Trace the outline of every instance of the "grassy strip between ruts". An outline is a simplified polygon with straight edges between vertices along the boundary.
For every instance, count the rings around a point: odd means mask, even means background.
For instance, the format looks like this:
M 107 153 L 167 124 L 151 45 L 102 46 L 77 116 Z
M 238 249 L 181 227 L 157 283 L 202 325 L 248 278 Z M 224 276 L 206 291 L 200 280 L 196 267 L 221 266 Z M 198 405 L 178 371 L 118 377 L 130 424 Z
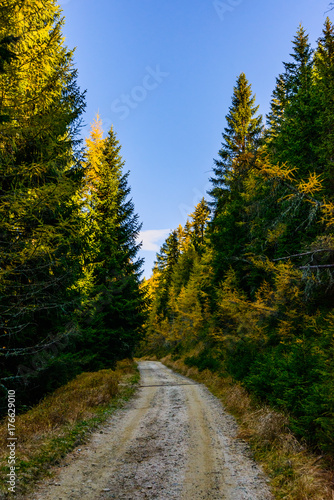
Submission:
M 50 466 L 58 463 L 69 452 L 80 444 L 85 442 L 90 432 L 103 422 L 117 409 L 121 407 L 133 394 L 139 379 L 139 373 L 134 362 L 129 359 L 118 363 L 115 370 L 106 369 L 93 373 L 82 373 L 73 380 L 46 397 L 37 405 L 25 413 L 16 417 L 15 430 L 17 439 L 16 454 L 16 490 L 14 494 L 8 492 L 7 476 L 8 472 L 7 423 L 6 419 L 0 423 L 0 468 L 1 472 L 0 489 L 0 498 L 15 498 L 30 491 L 37 480 L 50 474 Z
M 230 376 L 222 377 L 206 369 L 200 372 L 197 368 L 186 366 L 181 358 L 173 362 L 171 354 L 159 360 L 170 368 L 207 386 L 214 395 L 221 399 L 227 411 L 234 415 L 239 425 L 239 432 L 238 437 L 249 442 L 254 454 L 254 458 L 260 463 L 270 479 L 272 491 L 276 499 L 295 500 L 334 500 L 333 465 L 324 457 L 315 455 L 302 443 L 298 442 L 288 428 L 289 417 L 264 405 L 256 403 L 242 385 L 233 381 Z

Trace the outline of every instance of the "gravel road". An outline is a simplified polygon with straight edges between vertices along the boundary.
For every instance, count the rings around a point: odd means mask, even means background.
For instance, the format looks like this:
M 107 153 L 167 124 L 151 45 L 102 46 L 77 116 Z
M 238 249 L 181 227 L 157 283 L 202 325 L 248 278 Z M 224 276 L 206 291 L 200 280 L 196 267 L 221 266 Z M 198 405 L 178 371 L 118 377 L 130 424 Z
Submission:
M 272 500 L 265 476 L 253 460 L 246 444 L 237 438 L 237 426 L 233 417 L 227 414 L 219 401 L 205 387 L 171 371 L 159 362 L 144 361 L 139 363 L 142 385 L 130 402 L 122 409 L 117 411 L 101 429 L 92 435 L 92 439 L 86 446 L 74 450 L 57 470 L 54 479 L 43 482 L 29 500 L 105 500 L 109 499 L 126 500 L 144 499 L 215 500 Z

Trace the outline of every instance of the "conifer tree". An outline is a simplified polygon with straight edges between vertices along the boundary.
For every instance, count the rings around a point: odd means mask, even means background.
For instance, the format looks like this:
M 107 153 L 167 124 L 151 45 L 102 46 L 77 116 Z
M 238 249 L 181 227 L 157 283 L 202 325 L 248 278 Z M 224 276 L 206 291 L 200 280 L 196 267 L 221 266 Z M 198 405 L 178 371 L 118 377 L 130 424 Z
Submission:
M 80 185 L 81 178 L 80 155 L 77 149 L 76 131 L 84 105 L 84 97 L 77 87 L 75 70 L 72 63 L 72 53 L 64 44 L 62 33 L 63 20 L 60 9 L 53 0 L 42 3 L 36 0 L 17 1 L 8 0 L 1 6 L 0 17 L 1 65 L 3 69 L 0 74 L 1 114 L 5 117 L 0 124 L 0 326 L 0 332 L 4 355 L 1 359 L 2 371 L 9 379 L 17 377 L 18 365 L 23 365 L 31 375 L 36 377 L 45 368 L 45 363 L 31 367 L 30 357 L 37 352 L 42 352 L 68 330 L 67 326 L 75 308 L 76 297 L 72 290 L 80 272 L 77 254 L 80 250 L 80 243 L 77 239 L 77 217 L 80 209 L 74 200 Z
M 177 230 L 173 230 L 169 235 L 157 255 L 157 269 L 159 272 L 159 286 L 157 292 L 157 311 L 166 317 L 168 316 L 167 305 L 169 298 L 169 292 L 172 282 L 173 271 L 178 261 L 180 254 L 180 243 Z
M 323 163 L 319 154 L 319 142 L 321 130 L 321 112 L 319 104 L 319 99 L 314 81 L 313 54 L 305 29 L 299 25 L 293 44 L 292 61 L 288 63 L 284 63 L 285 71 L 277 80 L 277 85 L 273 95 L 270 112 L 267 119 L 268 128 L 266 135 L 266 144 L 269 157 L 264 160 L 263 164 L 269 161 L 276 168 L 289 169 L 295 182 L 302 184 L 308 181 L 311 176 L 323 174 Z M 304 193 L 291 190 L 291 183 L 283 179 L 279 182 L 271 185 L 267 182 L 262 194 L 263 201 L 259 200 L 258 206 L 262 215 L 263 224 L 257 225 L 257 231 L 263 227 L 262 238 L 266 239 L 265 233 L 268 235 L 266 249 L 272 257 L 278 258 L 288 254 L 296 254 L 313 239 L 317 230 L 312 222 L 318 217 L 317 207 L 303 202 Z M 300 237 L 297 232 L 302 232 Z
M 215 160 L 214 177 L 210 179 L 213 187 L 209 193 L 213 198 L 213 218 L 210 224 L 210 237 L 214 252 L 215 274 L 217 281 L 221 280 L 224 273 L 230 264 L 230 259 L 239 256 L 243 250 L 247 236 L 245 205 L 241 195 L 244 188 L 244 183 L 254 168 L 261 137 L 262 127 L 262 115 L 256 116 L 259 107 L 255 105 L 255 98 L 252 94 L 251 87 L 243 72 L 239 77 L 233 93 L 232 104 L 226 117 L 228 125 L 223 134 L 223 142 L 219 154 L 219 160 Z
M 112 365 L 116 360 L 132 355 L 134 348 L 141 338 L 141 332 L 144 319 L 144 293 L 140 286 L 142 259 L 136 259 L 140 245 L 136 242 L 141 227 L 132 201 L 129 197 L 130 189 L 128 179 L 129 172 L 123 173 L 124 163 L 120 155 L 121 148 L 112 127 L 104 140 L 101 121 L 97 118 L 93 124 L 91 134 L 87 142 L 87 162 L 85 192 L 87 215 L 87 226 L 91 241 L 90 242 L 91 251 L 86 258 L 85 266 L 91 269 L 90 276 L 91 282 L 86 300 L 86 309 L 81 320 L 84 341 L 80 347 L 87 356 L 91 357 L 90 368 L 95 368 Z
M 170 274 L 170 273 L 177 262 L 179 255 L 179 243 L 178 232 L 179 231 L 175 230 L 171 232 L 162 246 L 159 253 L 157 255 L 157 262 L 158 268 L 162 273 Z
M 215 210 L 214 217 L 226 193 L 227 197 L 231 194 L 241 189 L 242 182 L 253 165 L 258 147 L 262 128 L 262 116 L 255 116 L 258 110 L 258 106 L 255 106 L 255 96 L 252 95 L 251 86 L 248 82 L 244 73 L 241 73 L 237 80 L 232 99 L 232 104 L 226 117 L 227 127 L 224 129 L 222 146 L 219 152 L 219 159 L 215 160 L 214 174 L 216 175 L 209 180 L 212 182 L 213 187 L 209 193 L 213 198 L 212 204 Z
M 186 222 L 184 228 L 180 225 L 177 230 L 177 234 L 179 254 L 176 262 L 173 266 L 172 273 L 172 285 L 177 297 L 180 292 L 182 287 L 186 287 L 188 283 L 195 264 L 200 258 L 205 251 L 206 247 L 206 233 L 210 217 L 210 211 L 207 201 L 203 198 L 196 206 L 194 212 L 189 215 L 191 217 Z
M 191 219 L 190 224 L 191 231 L 190 233 L 191 237 L 191 241 L 193 242 L 195 249 L 199 252 L 204 249 L 204 237 L 207 226 L 210 219 L 210 210 L 206 201 L 203 196 L 201 201 L 196 205 L 194 212 L 190 215 Z
M 204 198 L 195 206 L 194 212 L 190 214 L 183 230 L 183 243 L 181 239 L 179 259 L 173 269 L 172 284 L 177 297 L 183 289 L 187 289 L 191 279 L 193 277 L 192 283 L 199 284 L 200 280 L 193 276 L 201 267 L 205 259 L 208 252 L 209 239 L 207 238 L 207 234 L 210 218 L 210 211 L 208 204 Z
M 269 143 L 271 139 L 275 139 L 279 133 L 282 122 L 283 121 L 284 113 L 287 103 L 287 93 L 285 81 L 284 76 L 281 74 L 276 80 L 276 86 L 273 92 L 271 101 L 270 106 L 270 111 L 267 116 L 267 121 L 268 129 L 266 130 L 267 142 Z
M 284 63 L 285 71 L 277 80 L 271 103 L 271 110 L 267 118 L 269 128 L 267 132 L 269 149 L 273 162 L 286 163 L 290 166 L 298 168 L 297 175 L 300 179 L 307 176 L 310 171 L 317 171 L 321 167 L 316 152 L 316 144 L 318 140 L 318 130 L 315 126 L 319 120 L 319 109 L 314 92 L 312 75 L 313 59 L 311 46 L 305 30 L 300 24 L 293 42 L 292 62 Z
M 322 35 L 318 41 L 318 46 L 315 55 L 315 86 L 316 100 L 319 112 L 319 138 L 317 146 L 317 153 L 322 170 L 320 170 L 324 177 L 326 184 L 326 193 L 331 198 L 333 197 L 334 177 L 334 133 L 333 129 L 334 115 L 334 28 L 329 18 L 327 18 L 324 26 Z
M 205 235 L 206 213 L 204 200 L 196 207 L 185 227 L 179 227 L 162 247 L 151 283 L 152 304 L 149 317 L 147 346 L 152 354 L 180 356 L 186 365 L 232 375 L 261 400 L 288 413 L 291 428 L 296 435 L 311 443 L 315 449 L 333 456 L 333 336 L 334 326 L 333 303 L 334 210 L 333 193 L 333 128 L 334 28 L 327 18 L 314 58 L 304 29 L 300 27 L 294 42 L 293 61 L 285 64 L 285 72 L 278 78 L 268 119 L 269 131 L 261 145 L 249 135 L 240 133 L 240 116 L 252 116 L 256 130 L 256 119 L 249 110 L 242 115 L 243 103 L 251 102 L 251 92 L 245 100 L 240 99 L 240 88 L 236 87 L 221 150 L 216 164 L 212 190 L 214 214 L 208 229 L 208 239 Z
M 293 41 L 293 52 L 289 55 L 293 58 L 293 62 L 283 63 L 285 68 L 284 77 L 286 92 L 286 96 L 289 102 L 294 95 L 298 93 L 301 88 L 309 85 L 310 75 L 312 67 L 312 57 L 313 51 L 310 44 L 308 35 L 302 25 L 299 25 L 298 29 Z

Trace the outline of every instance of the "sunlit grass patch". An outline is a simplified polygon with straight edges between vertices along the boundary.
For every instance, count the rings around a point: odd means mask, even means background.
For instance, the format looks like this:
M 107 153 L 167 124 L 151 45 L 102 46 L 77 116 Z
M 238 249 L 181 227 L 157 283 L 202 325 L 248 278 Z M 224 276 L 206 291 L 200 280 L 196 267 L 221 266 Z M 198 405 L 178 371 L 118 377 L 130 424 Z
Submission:
M 50 465 L 55 464 L 76 446 L 85 441 L 89 432 L 105 420 L 118 407 L 131 396 L 139 379 L 139 374 L 134 363 L 130 360 L 125 360 L 118 363 L 116 370 L 106 369 L 92 373 L 83 373 L 67 384 L 44 398 L 39 404 L 23 414 L 16 417 L 15 432 L 17 439 L 16 453 L 17 479 L 16 488 L 18 493 L 25 491 L 38 479 L 46 474 Z M 0 468 L 2 478 L 0 484 L 0 498 L 10 498 L 5 480 L 8 470 L 7 423 L 5 419 L 0 425 Z

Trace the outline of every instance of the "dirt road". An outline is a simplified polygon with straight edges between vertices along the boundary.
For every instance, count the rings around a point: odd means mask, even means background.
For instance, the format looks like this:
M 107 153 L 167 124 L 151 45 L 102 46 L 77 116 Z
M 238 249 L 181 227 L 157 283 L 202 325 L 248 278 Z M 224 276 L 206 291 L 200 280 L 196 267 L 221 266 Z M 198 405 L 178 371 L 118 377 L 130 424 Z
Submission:
M 226 414 L 221 404 L 205 387 L 173 372 L 160 363 L 147 361 L 138 363 L 141 374 L 141 386 L 136 395 L 123 409 L 116 412 L 104 427 L 93 435 L 89 444 L 72 452 L 57 472 L 54 480 L 44 483 L 29 500 L 104 500 L 111 499 L 124 500 L 146 499 L 215 500 L 271 500 L 265 477 L 251 458 L 247 446 L 236 438 L 237 428 L 234 418 Z

